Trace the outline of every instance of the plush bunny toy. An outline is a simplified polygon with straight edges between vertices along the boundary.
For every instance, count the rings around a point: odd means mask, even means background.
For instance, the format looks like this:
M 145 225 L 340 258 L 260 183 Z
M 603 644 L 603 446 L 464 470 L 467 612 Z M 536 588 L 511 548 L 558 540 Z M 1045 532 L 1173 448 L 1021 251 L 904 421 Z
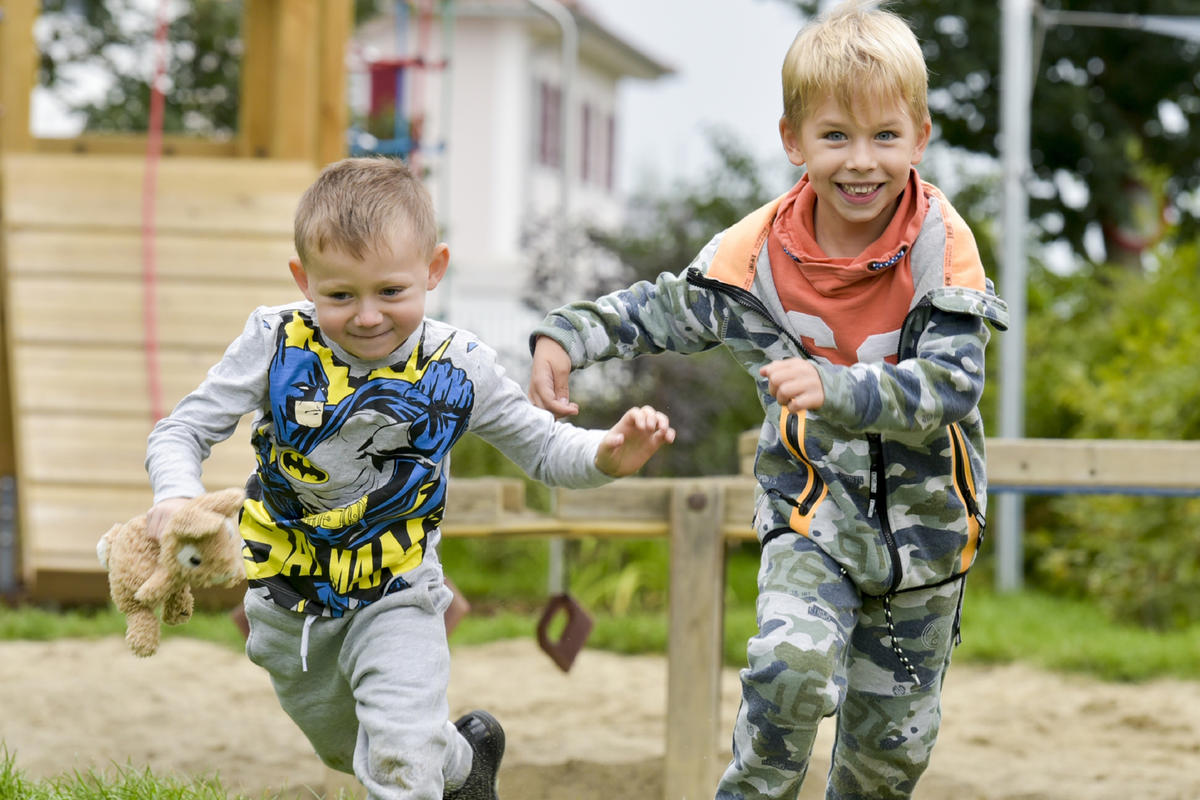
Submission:
M 145 514 L 113 526 L 99 541 L 96 550 L 101 563 L 108 572 L 110 593 L 116 606 L 127 618 L 126 640 L 134 654 L 145 657 L 155 654 L 160 640 L 160 627 L 156 609 L 161 606 L 162 623 L 179 625 L 191 617 L 194 601 L 191 589 L 212 586 L 233 586 L 243 579 L 242 543 L 235 518 L 245 496 L 241 489 L 226 489 L 194 498 L 172 515 L 159 542 L 148 536 Z

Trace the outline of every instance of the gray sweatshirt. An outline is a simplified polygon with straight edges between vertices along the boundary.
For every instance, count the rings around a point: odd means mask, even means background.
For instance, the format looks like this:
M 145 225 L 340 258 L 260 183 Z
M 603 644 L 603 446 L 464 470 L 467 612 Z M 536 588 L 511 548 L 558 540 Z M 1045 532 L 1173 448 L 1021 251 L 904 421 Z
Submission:
M 214 444 L 230 437 L 244 414 L 255 412 L 252 440 L 257 462 L 240 519 L 249 582 L 282 606 L 311 614 L 336 616 L 408 585 L 404 578 L 435 550 L 445 506 L 451 447 L 468 429 L 490 443 L 535 479 L 553 485 L 584 489 L 611 481 L 594 463 L 603 432 L 556 422 L 550 413 L 532 405 L 516 382 L 505 376 L 494 351 L 469 332 L 429 319 L 390 357 L 372 363 L 359 360 L 322 336 L 310 302 L 254 310 L 243 331 L 197 389 L 185 397 L 149 434 L 146 464 L 156 501 L 202 494 L 201 465 Z

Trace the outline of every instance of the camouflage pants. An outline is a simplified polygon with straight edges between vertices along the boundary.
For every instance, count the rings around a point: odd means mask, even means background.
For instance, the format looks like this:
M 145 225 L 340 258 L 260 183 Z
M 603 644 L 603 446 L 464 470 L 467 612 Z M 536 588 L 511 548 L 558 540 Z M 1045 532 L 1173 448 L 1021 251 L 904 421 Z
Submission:
M 843 570 L 807 538 L 787 532 L 769 541 L 763 550 L 758 582 L 757 612 L 759 632 L 748 644 L 748 667 L 741 672 L 742 699 L 733 734 L 733 760 L 721 779 L 716 800 L 794 800 L 807 773 L 818 724 L 825 717 L 837 714 L 836 738 L 826 793 L 827 800 L 886 800 L 910 797 L 928 763 L 939 728 L 941 687 L 957 631 L 963 586 L 961 579 L 939 587 L 896 594 L 886 600 L 862 596 Z

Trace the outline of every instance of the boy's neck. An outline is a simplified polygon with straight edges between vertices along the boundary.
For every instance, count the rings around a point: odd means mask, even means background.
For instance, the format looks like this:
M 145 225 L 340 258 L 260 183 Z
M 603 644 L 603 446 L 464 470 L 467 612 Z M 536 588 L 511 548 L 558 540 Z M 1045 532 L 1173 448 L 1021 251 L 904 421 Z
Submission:
M 887 229 L 901 200 L 897 198 L 889 213 L 882 215 L 870 224 L 848 224 L 837 214 L 822 214 L 819 201 L 814 204 L 813 213 L 813 235 L 819 247 L 829 258 L 854 258 L 858 256 L 874 243 Z

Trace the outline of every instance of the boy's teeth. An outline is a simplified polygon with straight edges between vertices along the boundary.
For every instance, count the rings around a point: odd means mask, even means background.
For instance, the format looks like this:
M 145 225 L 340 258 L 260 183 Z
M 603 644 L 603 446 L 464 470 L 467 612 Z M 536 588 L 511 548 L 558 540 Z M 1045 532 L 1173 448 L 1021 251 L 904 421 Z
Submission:
M 869 194 L 877 189 L 878 185 L 863 186 L 843 185 L 843 188 L 847 193 L 859 195 L 864 195 Z

